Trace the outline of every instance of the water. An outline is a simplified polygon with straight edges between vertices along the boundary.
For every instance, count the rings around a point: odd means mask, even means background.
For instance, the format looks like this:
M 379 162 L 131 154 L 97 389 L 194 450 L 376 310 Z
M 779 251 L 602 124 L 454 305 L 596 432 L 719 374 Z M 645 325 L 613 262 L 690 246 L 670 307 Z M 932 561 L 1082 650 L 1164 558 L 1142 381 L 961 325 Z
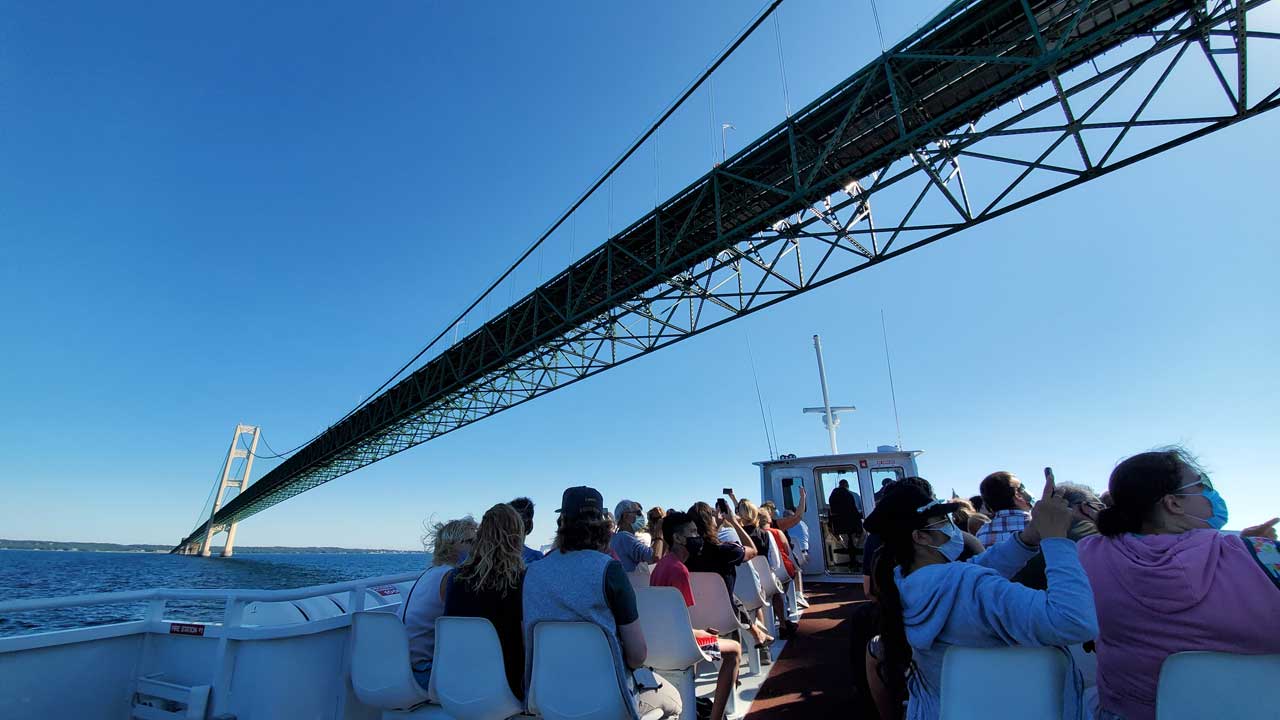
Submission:
M 248 554 L 227 558 L 207 558 L 147 553 L 67 552 L 0 550 L 0 600 L 56 597 L 91 593 L 160 588 L 222 588 L 287 589 L 406 572 L 427 567 L 428 557 L 425 553 L 388 554 L 374 553 L 329 554 Z M 137 603 L 19 613 L 0 618 L 0 636 L 12 635 L 133 620 L 143 617 L 145 605 Z M 172 602 L 167 605 L 166 618 L 221 621 L 223 603 Z

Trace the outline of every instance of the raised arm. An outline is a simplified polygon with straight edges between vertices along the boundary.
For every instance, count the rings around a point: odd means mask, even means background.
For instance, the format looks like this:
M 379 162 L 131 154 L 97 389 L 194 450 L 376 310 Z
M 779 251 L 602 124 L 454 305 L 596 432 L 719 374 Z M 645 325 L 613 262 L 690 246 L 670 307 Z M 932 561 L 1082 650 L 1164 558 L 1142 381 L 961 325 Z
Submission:
M 773 521 L 776 528 L 785 532 L 794 527 L 801 522 L 806 508 L 807 496 L 807 492 L 803 484 L 800 489 L 800 497 L 799 502 L 794 514 L 788 517 L 782 517 L 774 518 Z
M 744 529 L 734 513 L 722 513 L 721 515 L 729 525 L 733 528 L 736 533 L 738 538 L 744 549 L 744 561 L 749 561 L 758 555 L 755 549 L 754 542 Z

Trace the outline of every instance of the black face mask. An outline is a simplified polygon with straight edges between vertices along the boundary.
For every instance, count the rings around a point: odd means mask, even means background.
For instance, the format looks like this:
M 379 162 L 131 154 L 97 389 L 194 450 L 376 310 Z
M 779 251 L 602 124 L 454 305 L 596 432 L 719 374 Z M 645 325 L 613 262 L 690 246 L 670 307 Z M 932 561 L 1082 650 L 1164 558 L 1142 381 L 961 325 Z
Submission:
M 700 553 L 704 546 L 704 539 L 699 536 L 685 538 L 685 547 L 691 558 L 696 556 Z

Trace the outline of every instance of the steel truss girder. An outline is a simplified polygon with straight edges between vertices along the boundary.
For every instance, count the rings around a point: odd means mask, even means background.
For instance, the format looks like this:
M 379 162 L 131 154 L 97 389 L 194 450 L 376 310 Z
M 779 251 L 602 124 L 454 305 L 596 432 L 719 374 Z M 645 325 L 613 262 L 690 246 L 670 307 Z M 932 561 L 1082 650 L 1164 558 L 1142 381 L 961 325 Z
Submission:
M 954 4 L 920 31 L 422 367 L 280 465 L 219 513 L 216 523 L 243 519 L 298 493 L 528 400 L 874 265 L 1276 107 L 1280 102 L 1280 86 L 1259 95 L 1268 78 L 1248 78 L 1248 48 L 1258 43 L 1280 44 L 1280 34 L 1246 27 L 1249 12 L 1269 0 L 1036 2 L 1028 0 L 983 0 Z M 1180 65 L 1207 62 L 1212 82 L 1221 89 L 1219 106 L 1155 117 L 1150 107 Z M 1027 93 L 1045 97 L 1023 106 Z M 975 27 L 988 34 L 974 43 Z

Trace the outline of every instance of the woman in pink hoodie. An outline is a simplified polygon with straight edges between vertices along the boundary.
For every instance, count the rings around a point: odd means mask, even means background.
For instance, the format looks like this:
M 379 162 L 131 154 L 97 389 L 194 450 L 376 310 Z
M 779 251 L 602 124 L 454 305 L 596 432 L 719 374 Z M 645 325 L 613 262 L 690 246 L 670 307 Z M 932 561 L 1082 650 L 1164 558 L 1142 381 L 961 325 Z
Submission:
M 1235 536 L 1219 532 L 1227 520 L 1226 506 L 1207 475 L 1184 449 L 1173 448 L 1139 454 L 1120 463 L 1110 475 L 1109 488 L 1114 505 L 1100 512 L 1097 523 L 1101 535 L 1084 538 L 1078 544 L 1079 557 L 1092 585 L 1099 624 L 1097 680 L 1100 708 L 1099 719 L 1154 720 L 1157 685 L 1161 664 L 1170 654 L 1186 651 L 1213 651 L 1246 654 L 1280 653 L 1280 574 L 1273 521 Z

